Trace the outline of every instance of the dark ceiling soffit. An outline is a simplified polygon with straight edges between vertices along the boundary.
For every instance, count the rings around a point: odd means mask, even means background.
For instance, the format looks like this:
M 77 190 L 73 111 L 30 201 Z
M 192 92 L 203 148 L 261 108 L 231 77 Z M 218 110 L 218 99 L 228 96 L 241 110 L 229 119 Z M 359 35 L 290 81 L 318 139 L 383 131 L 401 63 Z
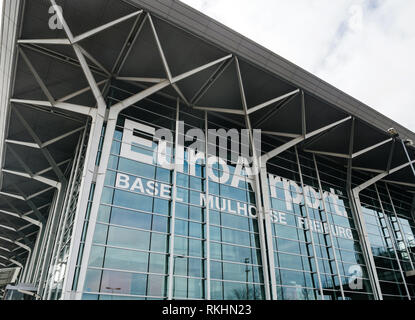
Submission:
M 185 4 L 176 0 L 122 0 L 126 2 L 149 11 L 153 14 L 206 40 L 214 45 L 234 54 L 267 71 L 273 73 L 294 85 L 322 99 L 346 112 L 371 124 L 383 131 L 393 127 L 397 130 L 402 138 L 408 138 L 415 141 L 415 133 L 354 98 L 331 85 L 292 63 L 260 45 Z

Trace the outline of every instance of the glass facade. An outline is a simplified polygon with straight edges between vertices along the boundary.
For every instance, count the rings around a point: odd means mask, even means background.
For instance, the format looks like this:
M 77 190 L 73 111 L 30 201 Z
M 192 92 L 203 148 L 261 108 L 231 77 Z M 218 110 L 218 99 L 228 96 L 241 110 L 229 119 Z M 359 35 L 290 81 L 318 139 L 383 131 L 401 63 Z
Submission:
M 171 300 L 176 299 L 227 300 L 413 300 L 415 296 L 415 155 L 413 133 L 276 55 L 179 3 L 151 5 L 146 1 L 93 1 L 86 8 L 76 1 L 65 1 L 60 11 L 48 1 L 6 1 L 6 22 L 5 34 L 9 50 L 1 61 L 9 71 L 4 79 L 4 146 L 0 146 L 2 155 L 0 225 L 2 267 L 20 266 L 19 284 L 31 284 L 42 299 L 111 299 Z
M 211 140 L 201 142 L 208 150 L 195 163 L 190 160 L 193 150 L 193 138 L 178 145 L 179 127 L 183 123 L 182 130 L 231 128 L 236 125 L 227 119 L 219 118 L 181 106 L 177 107 L 171 99 L 146 99 L 119 114 L 113 140 L 89 256 L 84 283 L 79 285 L 75 276 L 74 288 L 83 288 L 82 299 L 264 299 L 269 298 L 287 300 L 368 300 L 375 299 L 369 268 L 346 188 L 346 170 L 332 162 L 292 148 L 268 161 L 266 185 L 258 196 L 255 177 L 246 165 L 241 167 L 226 159 L 216 158 L 209 148 Z M 414 222 L 411 215 L 411 199 L 396 188 L 379 182 L 361 194 L 362 210 L 380 285 L 384 299 L 407 299 L 414 296 L 414 286 L 405 281 L 405 271 L 413 269 L 414 253 Z M 131 95 L 126 89 L 112 86 L 109 101 L 115 103 Z M 269 199 L 269 220 L 265 219 L 262 237 L 259 215 L 263 197 Z M 174 143 L 152 138 L 156 129 L 170 129 Z M 265 148 L 276 148 L 268 141 L 262 141 Z M 228 159 L 233 151 L 227 147 Z M 85 234 L 80 250 L 85 246 Z
M 272 232 L 274 244 L 275 270 L 277 282 L 278 295 L 279 299 L 321 299 L 322 292 L 325 300 L 336 299 L 373 299 L 365 263 L 346 194 L 344 173 L 321 163 L 314 162 L 312 157 L 304 155 L 298 157 L 299 163 L 293 152 L 286 152 L 272 161 L 268 170 L 290 180 L 281 179 L 270 193 L 272 208 L 280 216 L 280 221 L 274 223 Z M 300 194 L 303 189 L 305 193 L 305 198 Z M 320 189 L 318 179 L 321 179 L 321 191 Z

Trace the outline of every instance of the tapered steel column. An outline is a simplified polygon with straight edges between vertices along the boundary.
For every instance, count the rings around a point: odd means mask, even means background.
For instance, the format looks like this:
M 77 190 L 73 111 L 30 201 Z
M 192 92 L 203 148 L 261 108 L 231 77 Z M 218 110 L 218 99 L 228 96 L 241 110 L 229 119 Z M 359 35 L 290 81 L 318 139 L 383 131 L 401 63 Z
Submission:
M 261 183 L 259 175 L 260 171 L 258 161 L 260 155 L 257 154 L 256 144 L 255 143 L 248 109 L 246 101 L 241 72 L 240 70 L 238 58 L 235 58 L 236 68 L 239 86 L 245 119 L 246 126 L 249 131 L 249 140 L 252 151 L 252 166 L 254 173 L 254 183 L 257 212 L 257 221 L 259 233 L 260 247 L 261 256 L 263 272 L 265 297 L 268 300 L 272 299 L 270 289 L 269 279 L 268 258 L 265 236 L 264 222 L 265 220 L 262 202 Z M 275 274 L 275 269 L 271 271 Z
M 359 237 L 363 253 L 368 271 L 370 281 L 375 299 L 379 300 L 383 300 L 383 298 L 380 286 L 372 251 L 370 243 L 366 229 L 366 226 L 363 215 L 360 201 L 359 192 L 353 189 L 352 190 L 348 189 L 348 195 L 350 200 L 353 217 Z

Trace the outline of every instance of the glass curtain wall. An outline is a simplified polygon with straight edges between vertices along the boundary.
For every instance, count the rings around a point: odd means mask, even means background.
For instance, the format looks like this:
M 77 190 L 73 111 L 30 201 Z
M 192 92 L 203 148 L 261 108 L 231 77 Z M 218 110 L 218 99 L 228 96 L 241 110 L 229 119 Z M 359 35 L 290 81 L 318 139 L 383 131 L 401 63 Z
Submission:
M 414 257 L 413 253 L 414 243 L 414 222 L 411 215 L 411 199 L 401 193 L 395 191 L 385 183 L 377 183 L 362 194 L 361 199 L 363 214 L 374 259 L 382 293 L 384 299 L 403 299 L 414 298 L 415 293 L 413 284 L 407 282 L 405 276 L 405 272 L 413 269 L 413 265 Z
M 357 232 L 355 228 L 349 203 L 346 193 L 346 177 L 344 171 L 335 169 L 325 162 L 315 159 L 309 154 L 299 154 L 298 161 L 294 150 L 284 153 L 271 160 L 267 168 L 268 172 L 273 176 L 268 179 L 279 180 L 271 184 L 269 195 L 274 218 L 272 233 L 273 238 L 275 269 L 278 299 L 310 300 L 319 299 L 331 300 L 342 299 L 373 299 L 371 288 Z

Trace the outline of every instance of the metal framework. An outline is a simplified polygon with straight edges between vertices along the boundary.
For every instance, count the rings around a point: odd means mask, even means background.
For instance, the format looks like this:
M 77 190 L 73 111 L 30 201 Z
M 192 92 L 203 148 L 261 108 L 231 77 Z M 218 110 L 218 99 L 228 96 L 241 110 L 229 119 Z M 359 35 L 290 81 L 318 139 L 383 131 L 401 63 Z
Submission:
M 1 224 L 0 227 L 17 233 L 25 243 L 3 236 L 0 239 L 19 246 L 29 252 L 25 267 L 12 257 L 0 256 L 24 268 L 23 281 L 39 283 L 39 294 L 51 299 L 52 289 L 48 281 L 55 273 L 63 243 L 64 230 L 69 218 L 69 207 L 74 189 L 79 188 L 68 259 L 62 290 L 62 299 L 81 299 L 101 197 L 117 120 L 120 112 L 144 99 L 171 86 L 177 95 L 176 114 L 176 145 L 178 145 L 178 127 L 180 103 L 205 112 L 205 129 L 207 137 L 209 112 L 243 116 L 246 128 L 250 131 L 250 145 L 253 155 L 255 197 L 258 211 L 258 221 L 265 294 L 266 299 L 278 299 L 274 260 L 274 245 L 272 237 L 271 210 L 267 168 L 267 163 L 285 151 L 294 148 L 303 191 L 304 185 L 297 148 L 306 142 L 310 145 L 335 128 L 350 121 L 351 134 L 348 154 L 304 148 L 313 155 L 323 210 L 327 214 L 315 155 L 347 159 L 348 191 L 352 200 L 353 212 L 375 296 L 382 300 L 382 296 L 360 204 L 359 192 L 394 173 L 410 166 L 415 177 L 414 163 L 402 141 L 408 161 L 391 169 L 391 164 L 396 138 L 390 138 L 354 152 L 355 117 L 347 116 L 311 131 L 307 130 L 305 91 L 299 88 L 253 106 L 248 106 L 239 59 L 232 53 L 177 75 L 173 75 L 151 14 L 141 9 L 78 35 L 74 35 L 61 12 L 57 9 L 58 18 L 63 27 L 65 39 L 18 39 L 18 56 L 23 60 L 47 100 L 24 99 L 17 97 L 10 97 L 10 110 L 18 119 L 33 141 L 23 141 L 6 138 L 7 148 L 24 170 L 1 169 L 3 173 L 38 181 L 48 187 L 27 196 L 15 185 L 16 193 L 0 191 L 1 198 L 11 198 L 26 202 L 32 211 L 23 213 L 9 202 L 10 210 L 0 209 L 1 214 L 15 217 L 34 225 L 39 229 L 35 243 L 31 243 L 23 232 L 11 226 Z M 278 147 L 263 154 L 258 154 L 253 135 L 252 114 L 278 103 L 280 108 L 275 108 L 272 113 L 279 112 L 300 95 L 301 121 L 301 133 L 294 133 L 275 131 L 263 131 L 264 136 L 292 138 Z M 29 49 L 76 66 L 82 70 L 88 86 L 59 98 L 54 97 L 26 53 Z M 139 74 L 132 77 L 119 76 L 134 43 L 146 23 L 150 26 L 165 73 L 165 78 L 151 78 Z M 43 142 L 15 104 L 46 109 L 55 112 L 69 112 L 88 117 L 90 122 Z M 81 42 L 134 17 L 134 22 L 113 66 L 109 70 L 87 51 Z M 197 104 L 210 88 L 234 62 L 242 105 L 234 108 L 202 107 Z M 110 82 L 114 79 L 123 81 L 147 83 L 148 87 L 137 93 L 112 105 L 106 103 L 105 98 Z M 353 160 L 391 142 L 392 147 L 387 168 L 383 171 L 369 168 L 353 167 Z M 170 231 L 169 282 L 167 299 L 174 299 L 174 227 L 177 171 L 175 166 L 173 173 L 173 189 Z M 47 148 L 77 133 L 79 137 L 74 157 L 58 163 Z M 39 150 L 50 167 L 34 173 L 15 150 L 15 145 Z M 216 67 L 209 77 L 190 99 L 180 90 L 179 82 L 207 70 Z M 46 205 L 50 207 L 49 217 L 45 219 L 32 199 L 51 190 L 55 190 L 53 202 Z M 352 170 L 361 170 L 377 173 L 374 177 L 353 188 Z M 66 102 L 86 92 L 92 93 L 96 103 L 94 107 Z M 42 46 L 50 44 L 71 47 L 77 59 L 58 54 Z M 206 273 L 207 299 L 210 299 L 210 236 L 207 228 L 207 269 Z M 319 295 L 324 299 L 324 294 L 319 267 L 316 262 Z M 48 179 L 43 175 L 51 170 L 59 180 Z M 317 259 L 313 235 L 310 230 L 313 257 Z M 64 165 L 70 165 L 69 180 L 62 170 Z M 82 171 L 79 186 L 75 186 L 77 171 Z M 341 279 L 335 252 L 333 249 L 337 276 Z M 207 203 L 205 224 L 209 227 L 209 207 Z M 82 165 L 80 148 L 87 145 Z M 263 122 L 269 113 L 255 122 L 256 127 Z M 99 141 L 104 130 L 102 150 L 99 150 Z M 206 176 L 206 200 L 209 196 L 208 180 Z M 97 81 L 95 77 L 99 73 L 105 80 Z M 309 215 L 306 202 L 303 207 L 308 219 Z M 346 297 L 340 280 L 341 296 Z M 52 6 L 57 7 L 55 0 L 49 0 Z M 85 241 L 81 237 L 86 226 Z M 333 244 L 333 238 L 328 231 L 329 240 Z M 89 212 L 88 205 L 89 199 L 92 203 Z M 36 220 L 28 214 L 35 214 Z M 206 139 L 206 158 L 208 148 Z

